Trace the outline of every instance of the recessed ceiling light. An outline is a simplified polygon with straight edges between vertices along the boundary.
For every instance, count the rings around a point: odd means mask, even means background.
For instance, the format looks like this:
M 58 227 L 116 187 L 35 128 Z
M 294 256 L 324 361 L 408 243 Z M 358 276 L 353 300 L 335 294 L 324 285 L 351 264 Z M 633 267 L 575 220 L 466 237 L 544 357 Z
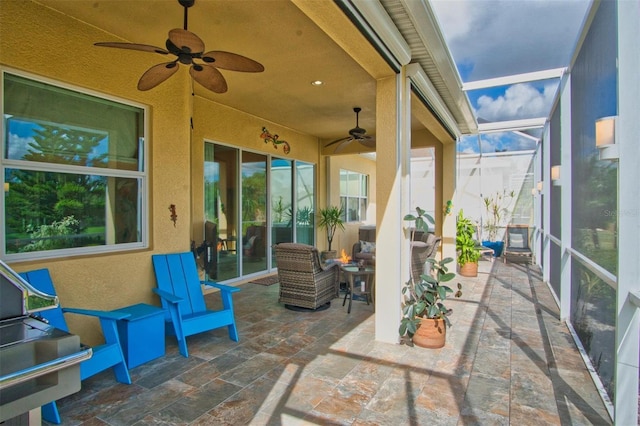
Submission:
M 324 84 L 324 82 L 320 80 L 316 80 L 310 83 L 314 86 L 320 86 Z

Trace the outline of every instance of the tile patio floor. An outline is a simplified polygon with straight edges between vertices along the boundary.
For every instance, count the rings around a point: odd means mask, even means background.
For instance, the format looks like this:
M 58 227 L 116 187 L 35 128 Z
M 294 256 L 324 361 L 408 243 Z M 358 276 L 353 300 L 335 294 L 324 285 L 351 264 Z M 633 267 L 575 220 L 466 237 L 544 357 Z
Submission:
M 188 338 L 190 358 L 180 356 L 174 340 L 168 339 L 166 356 L 132 369 L 132 385 L 117 384 L 109 371 L 83 382 L 83 390 L 59 402 L 64 425 L 453 425 L 608 425 L 611 421 L 566 326 L 558 320 L 558 310 L 550 293 L 534 266 L 482 261 L 478 278 L 456 277 L 463 285 L 463 298 L 451 302 L 453 327 L 448 330 L 447 343 L 443 349 L 432 350 L 375 342 L 373 306 L 356 300 L 350 315 L 337 298 L 328 310 L 311 313 L 292 312 L 278 303 L 278 284 L 266 287 L 247 283 L 234 296 L 241 342 L 231 342 L 223 329 Z M 219 303 L 215 294 L 206 296 L 211 307 Z

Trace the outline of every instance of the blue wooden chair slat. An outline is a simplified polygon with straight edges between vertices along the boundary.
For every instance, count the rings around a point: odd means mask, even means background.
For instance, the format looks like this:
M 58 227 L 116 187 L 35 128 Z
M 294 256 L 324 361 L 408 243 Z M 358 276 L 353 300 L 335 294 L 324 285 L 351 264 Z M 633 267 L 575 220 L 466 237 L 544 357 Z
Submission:
M 165 333 L 176 337 L 180 352 L 183 356 L 188 357 L 186 337 L 226 326 L 231 339 L 235 341 L 239 340 L 233 307 L 232 293 L 241 290 L 237 288 L 199 279 L 197 267 L 192 252 L 152 255 L 152 261 L 156 277 L 157 287 L 154 291 L 161 299 L 163 307 L 167 312 L 165 319 Z M 219 289 L 224 309 L 215 311 L 207 309 L 202 289 L 202 283 Z
M 65 308 L 58 307 L 37 313 L 48 321 L 49 324 L 64 331 L 69 332 L 64 313 L 70 313 L 91 316 L 99 318 L 102 328 L 102 332 L 105 340 L 104 344 L 92 347 L 92 357 L 80 363 L 80 375 L 83 380 L 109 368 L 113 368 L 117 381 L 131 385 L 131 379 L 125 361 L 117 329 L 117 319 L 127 318 L 128 314 L 124 314 L 84 309 Z M 49 272 L 46 268 L 20 273 L 32 286 L 39 290 L 52 295 L 57 295 Z M 50 423 L 60 424 L 61 420 L 55 400 L 42 406 L 42 417 Z

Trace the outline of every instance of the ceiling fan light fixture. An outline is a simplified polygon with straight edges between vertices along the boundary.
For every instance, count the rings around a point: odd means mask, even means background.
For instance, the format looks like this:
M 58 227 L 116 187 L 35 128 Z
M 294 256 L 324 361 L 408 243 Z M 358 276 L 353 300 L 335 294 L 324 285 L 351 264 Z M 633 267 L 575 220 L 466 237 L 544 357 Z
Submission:
M 325 148 L 338 143 L 333 153 L 337 153 L 341 151 L 349 144 L 354 141 L 358 142 L 362 145 L 368 148 L 372 148 L 375 147 L 375 137 L 370 136 L 366 134 L 366 130 L 359 127 L 359 114 L 361 111 L 361 107 L 354 107 L 353 110 L 356 115 L 356 126 L 348 131 L 349 136 L 335 140 L 325 145 Z

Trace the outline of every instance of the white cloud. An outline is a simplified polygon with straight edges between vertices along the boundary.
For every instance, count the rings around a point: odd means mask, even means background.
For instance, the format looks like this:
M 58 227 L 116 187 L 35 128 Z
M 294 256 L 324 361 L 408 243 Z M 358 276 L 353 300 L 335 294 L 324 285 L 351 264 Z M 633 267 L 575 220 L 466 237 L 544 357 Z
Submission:
M 560 1 L 540 0 L 520 1 L 506 0 L 458 0 L 454 1 L 432 0 L 433 6 L 454 59 L 462 71 L 463 81 L 472 81 L 561 67 L 568 64 L 586 13 L 591 2 L 590 0 L 564 0 Z
M 544 117 L 548 116 L 556 92 L 557 84 L 546 84 L 542 90 L 536 89 L 533 85 L 524 83 L 511 86 L 506 90 L 504 95 L 493 98 L 487 95 L 480 96 L 477 101 L 477 116 L 491 122 L 498 121 L 522 119 L 536 117 Z
M 15 134 L 11 133 L 9 134 L 8 159 L 22 159 L 28 152 L 29 144 L 34 142 L 33 137 L 21 137 Z

